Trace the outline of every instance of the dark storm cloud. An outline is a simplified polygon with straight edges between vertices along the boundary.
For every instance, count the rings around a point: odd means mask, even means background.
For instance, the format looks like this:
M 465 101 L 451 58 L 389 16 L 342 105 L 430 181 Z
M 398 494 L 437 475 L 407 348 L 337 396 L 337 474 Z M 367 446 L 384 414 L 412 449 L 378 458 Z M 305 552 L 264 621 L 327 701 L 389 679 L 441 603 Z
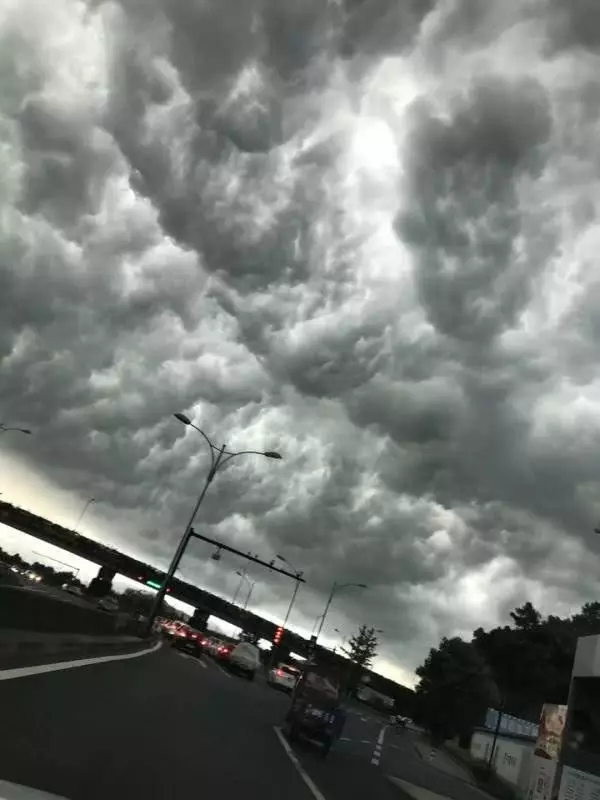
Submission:
M 421 106 L 416 109 L 410 180 L 411 207 L 399 217 L 399 232 L 403 239 L 420 251 L 418 283 L 422 300 L 431 321 L 440 332 L 472 342 L 490 341 L 504 327 L 514 323 L 517 314 L 528 301 L 530 284 L 536 278 L 529 264 L 526 269 L 514 269 L 516 239 L 521 232 L 522 220 L 514 182 L 521 172 L 538 172 L 543 163 L 540 147 L 548 138 L 550 130 L 550 112 L 544 90 L 532 80 L 512 85 L 497 77 L 477 82 L 449 119 L 440 119 Z
M 559 49 L 584 48 L 596 53 L 600 47 L 600 9 L 594 0 L 573 0 L 569 3 L 565 0 L 552 0 L 549 4 L 548 29 L 552 47 Z
M 1 28 L 0 165 L 0 417 L 17 418 L 38 432 L 24 447 L 34 466 L 57 485 L 98 499 L 116 539 L 164 566 L 200 488 L 209 460 L 201 438 L 169 417 L 181 408 L 234 449 L 281 449 L 281 464 L 252 459 L 234 463 L 214 481 L 201 514 L 206 531 L 266 557 L 281 551 L 310 578 L 299 607 L 306 621 L 320 610 L 332 578 L 369 583 L 368 592 L 344 598 L 333 611 L 348 627 L 360 621 L 384 627 L 392 654 L 412 668 L 438 637 L 491 621 L 532 592 L 554 585 L 565 603 L 579 600 L 576 575 L 594 568 L 585 540 L 577 538 L 600 511 L 595 484 L 598 472 L 595 285 L 584 265 L 593 263 L 599 167 L 596 152 L 600 104 L 585 50 L 593 51 L 593 7 L 582 2 L 492 5 L 464 0 L 421 2 L 289 0 L 97 4 L 86 13 L 63 0 L 39 29 L 29 24 L 31 0 Z M 235 564 L 205 567 L 206 550 L 195 548 L 183 572 L 226 594 Z M 279 613 L 289 597 L 289 586 L 265 580 L 256 600 Z
M 359 59 L 377 57 L 383 54 L 398 55 L 412 44 L 421 24 L 436 5 L 436 0 L 409 0 L 403 3 L 398 3 L 393 0 L 345 0 L 342 4 L 343 13 L 339 37 L 339 49 L 342 57 Z

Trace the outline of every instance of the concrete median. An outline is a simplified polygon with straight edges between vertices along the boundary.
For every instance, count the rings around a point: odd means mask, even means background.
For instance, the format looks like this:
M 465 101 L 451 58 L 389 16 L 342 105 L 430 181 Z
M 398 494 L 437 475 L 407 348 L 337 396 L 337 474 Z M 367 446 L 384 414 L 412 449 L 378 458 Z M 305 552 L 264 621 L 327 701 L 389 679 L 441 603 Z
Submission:
M 134 634 L 138 632 L 136 624 L 123 615 L 104 612 L 83 601 L 74 603 L 71 599 L 58 597 L 41 592 L 13 586 L 0 586 L 0 630 L 25 630 L 49 633 L 62 633 L 92 635 Z
M 148 646 L 148 642 L 140 638 L 140 625 L 124 615 L 104 612 L 83 601 L 77 602 L 41 592 L 13 586 L 0 586 L 0 669 L 44 663 L 62 658 L 77 658 L 118 651 L 139 649 Z

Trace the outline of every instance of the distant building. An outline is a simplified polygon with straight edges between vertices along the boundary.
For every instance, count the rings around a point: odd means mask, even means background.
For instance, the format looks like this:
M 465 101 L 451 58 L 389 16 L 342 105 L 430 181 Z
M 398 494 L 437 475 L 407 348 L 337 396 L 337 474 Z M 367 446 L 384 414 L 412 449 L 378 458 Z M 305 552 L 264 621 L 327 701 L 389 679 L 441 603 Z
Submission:
M 361 701 L 370 705 L 381 709 L 390 711 L 394 708 L 395 704 L 394 698 L 377 691 L 366 684 L 362 684 L 356 691 L 356 698 Z

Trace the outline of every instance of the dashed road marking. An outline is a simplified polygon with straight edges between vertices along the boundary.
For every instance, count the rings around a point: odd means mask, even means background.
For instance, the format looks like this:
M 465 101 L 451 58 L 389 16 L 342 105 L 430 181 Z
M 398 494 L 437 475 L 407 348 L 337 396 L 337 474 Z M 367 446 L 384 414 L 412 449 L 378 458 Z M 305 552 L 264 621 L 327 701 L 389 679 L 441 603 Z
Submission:
M 223 674 L 228 678 L 230 678 L 231 677 L 229 673 L 219 664 L 215 661 L 212 661 L 213 665 Z
M 190 655 L 186 653 L 179 652 L 178 654 L 179 656 L 192 661 L 198 664 L 205 669 L 207 668 L 207 665 L 201 660 Z
M 305 784 L 312 794 L 315 800 L 325 800 L 324 796 L 303 767 L 284 736 L 280 728 L 275 726 L 274 731 L 288 756 Z
M 371 764 L 377 766 L 379 765 L 382 753 L 384 742 L 385 735 L 387 728 L 385 724 L 381 729 L 377 739 L 377 743 L 375 745 L 371 760 Z
M 162 642 L 159 642 L 150 648 L 132 653 L 74 660 L 70 661 L 58 662 L 35 666 L 8 669 L 0 671 L 0 680 L 9 680 L 41 674 L 71 669 L 116 661 L 137 658 L 154 652 L 162 646 Z

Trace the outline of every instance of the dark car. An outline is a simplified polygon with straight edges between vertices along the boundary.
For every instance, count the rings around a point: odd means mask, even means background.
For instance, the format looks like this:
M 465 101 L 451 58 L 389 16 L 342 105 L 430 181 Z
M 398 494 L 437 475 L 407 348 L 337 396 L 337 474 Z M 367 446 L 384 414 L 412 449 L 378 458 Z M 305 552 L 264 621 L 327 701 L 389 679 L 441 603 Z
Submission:
M 180 628 L 177 633 L 173 636 L 172 641 L 173 647 L 181 651 L 198 657 L 203 651 L 203 645 L 207 639 L 203 633 L 187 626 Z

